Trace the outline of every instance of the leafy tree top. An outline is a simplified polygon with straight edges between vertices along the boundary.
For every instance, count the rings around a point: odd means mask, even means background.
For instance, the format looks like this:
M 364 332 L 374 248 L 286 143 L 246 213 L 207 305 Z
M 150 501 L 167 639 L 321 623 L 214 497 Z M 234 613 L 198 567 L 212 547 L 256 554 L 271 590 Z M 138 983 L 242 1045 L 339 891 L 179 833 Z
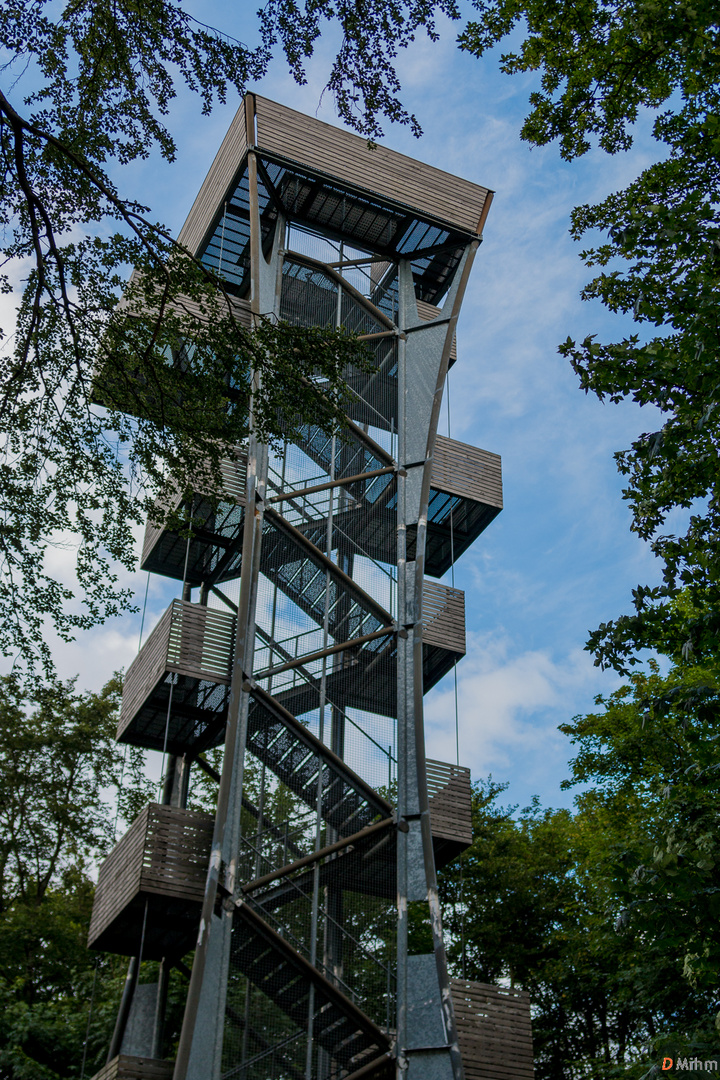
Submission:
M 247 435 L 251 372 L 260 379 L 252 416 L 260 437 L 280 440 L 305 419 L 332 431 L 342 412 L 346 365 L 368 363 L 352 338 L 342 332 L 306 332 L 265 321 L 252 335 L 237 321 L 222 282 L 179 246 L 149 208 L 125 197 L 116 183 L 122 166 L 157 152 L 172 162 L 176 149 L 171 120 L 172 103 L 182 85 L 196 93 L 205 114 L 264 74 L 277 47 L 300 83 L 323 26 L 339 20 L 345 34 L 327 80 L 343 118 L 368 136 L 380 134 L 379 116 L 419 126 L 400 103 L 393 59 L 422 27 L 434 37 L 434 11 L 456 15 L 451 1 L 370 4 L 362 19 L 353 6 L 310 2 L 302 14 L 287 0 L 273 0 L 259 15 L 259 44 L 252 47 L 200 22 L 169 0 L 147 4 L 90 2 L 52 4 L 13 0 L 0 10 L 0 44 L 7 59 L 0 76 L 0 167 L 2 171 L 3 289 L 13 292 L 11 269 L 25 276 L 14 337 L 0 375 L 0 649 L 22 668 L 53 667 L 45 630 L 49 624 L 65 639 L 130 606 L 132 597 L 118 583 L 117 563 L 131 569 L 134 559 L 133 526 L 142 520 L 155 492 L 169 481 L 182 488 L 202 467 L 218 479 L 222 443 L 237 443 Z M 80 595 L 47 570 L 52 545 L 75 547 Z M 125 286 L 129 266 L 138 269 L 130 290 Z M 125 306 L 118 316 L 118 298 L 125 288 Z
M 631 446 L 615 454 L 619 470 L 628 480 L 624 493 L 632 512 L 632 529 L 651 545 L 661 564 L 662 584 L 636 588 L 632 612 L 600 626 L 588 641 L 598 663 L 626 674 L 644 649 L 658 649 L 679 658 L 690 649 L 704 659 L 716 654 L 720 636 L 720 602 L 717 552 L 720 535 L 719 407 L 717 299 L 720 267 L 720 26 L 716 4 L 603 0 L 548 4 L 541 0 L 475 0 L 477 15 L 460 35 L 461 46 L 479 57 L 521 24 L 525 32 L 519 47 L 501 57 L 505 72 L 539 72 L 541 88 L 532 94 L 522 136 L 537 145 L 558 140 L 561 154 L 569 160 L 585 153 L 594 141 L 611 154 L 630 147 L 634 123 L 650 109 L 659 157 L 633 183 L 594 206 L 579 206 L 571 217 L 574 238 L 603 233 L 606 239 L 582 252 L 587 266 L 599 269 L 582 294 L 587 299 L 598 299 L 612 312 L 631 316 L 639 330 L 616 342 L 602 343 L 590 335 L 580 344 L 569 338 L 559 350 L 569 358 L 585 391 L 616 402 L 625 398 L 658 407 L 664 420 L 659 430 L 641 433 Z M 667 534 L 669 516 L 684 509 L 684 532 Z M 691 602 L 683 608 L 675 602 L 684 591 Z

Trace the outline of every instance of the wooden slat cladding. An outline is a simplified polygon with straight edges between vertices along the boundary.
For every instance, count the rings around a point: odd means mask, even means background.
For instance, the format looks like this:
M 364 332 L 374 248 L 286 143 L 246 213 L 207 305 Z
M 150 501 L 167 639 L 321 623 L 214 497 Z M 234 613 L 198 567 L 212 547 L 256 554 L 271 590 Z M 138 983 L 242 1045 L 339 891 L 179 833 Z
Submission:
M 443 436 L 437 436 L 433 456 L 431 480 L 431 488 L 501 508 L 503 504 L 501 462 L 499 455 L 475 447 Z
M 259 149 L 293 160 L 363 190 L 470 233 L 477 234 L 489 194 L 487 189 L 379 145 L 369 150 L 366 139 L 256 95 L 257 142 Z
M 230 685 L 235 627 L 235 617 L 231 613 L 177 600 L 173 604 L 175 616 L 171 622 L 167 656 L 167 669 L 176 673 Z
M 94 901 L 88 940 L 92 946 L 138 896 L 155 896 L 180 900 L 197 905 L 202 903 L 213 829 L 213 817 L 174 807 L 150 804 L 139 815 L 100 868 Z
M 146 840 L 149 807 L 145 807 L 100 867 L 97 886 L 95 892 L 87 944 L 92 945 L 115 918 L 139 892 L 144 848 Z
M 466 1080 L 532 1080 L 534 1076 L 530 1000 L 527 992 L 457 979 L 452 979 L 451 992 Z
M 139 889 L 143 892 L 171 896 L 201 903 L 203 898 L 213 831 L 213 817 L 179 808 L 152 803 L 148 809 L 148 820 Z
M 456 842 L 467 848 L 472 842 L 471 774 L 469 768 L 427 759 L 426 764 L 427 781 L 432 834 L 435 838 Z
M 167 669 L 167 654 L 170 626 L 174 611 L 174 603 L 165 612 L 127 671 L 124 679 L 122 699 L 117 735 L 118 740 L 137 712 L 165 674 Z
M 249 301 L 239 297 L 229 296 L 229 302 L 230 312 L 240 325 L 247 329 L 251 329 L 251 309 Z M 206 314 L 201 308 L 200 303 L 186 296 L 180 296 L 172 307 L 180 314 L 184 313 L 202 323 L 207 323 L 208 319 Z M 227 309 L 223 308 L 221 312 L 222 317 L 227 313 Z
M 468 767 L 439 761 L 432 759 L 426 759 L 427 784 L 428 794 L 431 799 L 442 792 L 454 779 L 459 778 L 466 784 L 469 794 L 471 771 Z
M 234 454 L 220 461 L 220 472 L 222 479 L 222 499 L 240 504 L 244 504 L 247 478 L 247 451 L 239 447 Z M 143 543 L 141 566 L 144 564 L 165 530 L 164 525 L 155 523 L 151 518 L 147 523 Z M 182 501 L 181 496 L 176 493 L 163 493 L 162 497 L 156 500 L 157 516 L 164 516 L 178 509 Z M 207 483 L 200 480 L 195 488 L 196 494 L 215 496 L 215 492 L 206 492 Z
M 169 308 L 172 313 L 180 317 L 187 316 L 202 323 L 206 323 L 208 319 L 207 313 L 203 309 L 200 302 L 184 294 L 180 294 L 170 302 Z M 248 329 L 252 326 L 251 306 L 248 300 L 230 295 L 228 297 L 230 312 L 240 325 Z M 133 308 L 131 314 L 152 316 L 157 314 L 157 308 L 143 305 L 140 309 Z M 128 309 L 130 302 L 126 293 L 120 298 L 117 309 L 119 312 Z M 130 285 L 137 285 L 140 280 L 139 272 L 135 269 L 130 276 Z M 222 309 L 223 316 L 227 309 Z M 156 293 L 160 296 L 159 288 Z
M 144 564 L 150 553 L 155 547 L 164 531 L 164 524 L 156 524 L 150 519 L 148 519 L 143 540 L 143 545 L 140 566 Z M 162 501 L 158 500 L 158 509 L 163 513 L 177 509 L 179 505 L 179 499 L 174 505 L 168 501 L 163 505 Z
M 465 637 L 465 595 L 463 591 L 456 589 L 425 579 L 423 586 L 422 615 L 424 644 L 434 646 L 464 655 L 466 650 Z
M 223 458 L 220 463 L 220 470 L 222 481 L 222 498 L 239 503 L 245 500 L 247 477 L 247 450 L 239 450 L 233 458 Z M 202 495 L 202 489 L 198 489 Z
M 117 737 L 119 738 L 162 678 L 169 672 L 229 685 L 234 647 L 235 617 L 230 613 L 175 599 L 165 612 L 126 674 Z
M 187 219 L 180 232 L 178 241 L 190 251 L 193 255 L 197 255 L 219 207 L 226 196 L 247 151 L 247 141 L 245 123 L 245 108 L 243 103 L 236 114 L 194 202 Z
M 169 1061 L 124 1055 L 120 1055 L 108 1062 L 91 1080 L 172 1080 L 174 1069 L 174 1063 Z

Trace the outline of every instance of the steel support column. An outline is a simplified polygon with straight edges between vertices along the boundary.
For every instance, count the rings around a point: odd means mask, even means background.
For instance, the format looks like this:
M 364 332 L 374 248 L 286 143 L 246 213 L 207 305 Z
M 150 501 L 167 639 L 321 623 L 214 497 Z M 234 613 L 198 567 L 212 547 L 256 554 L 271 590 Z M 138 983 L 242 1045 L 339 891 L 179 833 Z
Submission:
M 222 772 L 218 796 L 211 858 L 197 944 L 173 1080 L 219 1080 L 225 1017 L 225 1002 L 234 906 L 222 902 L 235 893 L 249 697 L 246 674 L 252 672 L 255 641 L 255 615 L 267 476 L 267 447 L 255 436 L 251 403 L 248 444 L 245 519 L 235 643 Z M 278 217 L 270 257 L 266 259 L 262 250 L 255 154 L 249 153 L 251 300 L 254 321 L 263 316 L 277 317 L 284 222 Z M 253 396 L 261 392 L 259 374 L 252 374 Z
M 424 323 L 418 314 L 411 263 L 400 263 L 399 326 L 401 332 L 398 357 L 399 422 L 398 535 L 399 624 L 407 630 L 407 639 L 398 641 L 398 813 L 410 827 L 398 840 L 398 1070 L 410 1080 L 463 1080 L 463 1070 L 449 989 L 436 880 L 425 771 L 423 710 L 422 593 L 430 474 L 440 406 L 459 309 L 477 244 L 466 247 L 460 267 L 438 318 Z M 414 954 L 409 923 L 428 920 L 432 933 L 434 954 Z M 413 524 L 417 529 L 415 560 L 407 561 L 407 530 Z

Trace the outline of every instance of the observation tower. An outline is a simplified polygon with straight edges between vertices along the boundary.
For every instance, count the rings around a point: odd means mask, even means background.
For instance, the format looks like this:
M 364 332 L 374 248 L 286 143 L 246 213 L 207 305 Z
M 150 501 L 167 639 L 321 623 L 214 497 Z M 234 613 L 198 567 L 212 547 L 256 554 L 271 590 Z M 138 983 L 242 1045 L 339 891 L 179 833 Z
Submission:
M 455 325 L 493 194 L 488 190 L 249 93 L 231 125 L 181 232 L 180 241 L 223 278 L 246 327 L 267 316 L 303 326 L 341 327 L 360 335 L 374 355 L 373 371 L 347 370 L 350 404 L 343 428 L 331 436 L 308 423 L 296 441 L 271 448 L 254 438 L 227 451 L 222 492 L 197 491 L 187 509 L 193 536 L 149 523 L 141 567 L 178 582 L 178 593 L 126 673 L 117 740 L 169 755 L 163 798 L 143 811 L 101 867 L 90 929 L 90 947 L 131 957 L 104 1080 L 532 1080 L 532 1052 L 527 994 L 448 976 L 435 874 L 472 842 L 470 770 L 425 758 L 422 698 L 465 654 L 465 594 L 439 581 L 503 507 L 499 456 L 436 434 L 446 375 L 456 356 Z M 186 975 L 187 996 L 181 1033 L 173 1046 L 165 1021 L 169 974 L 173 966 Z M 199 770 L 218 783 L 214 817 L 187 809 L 190 772 Z M 157 961 L 157 981 L 139 979 L 141 965 Z M 223 746 L 222 765 L 215 769 L 211 750 Z

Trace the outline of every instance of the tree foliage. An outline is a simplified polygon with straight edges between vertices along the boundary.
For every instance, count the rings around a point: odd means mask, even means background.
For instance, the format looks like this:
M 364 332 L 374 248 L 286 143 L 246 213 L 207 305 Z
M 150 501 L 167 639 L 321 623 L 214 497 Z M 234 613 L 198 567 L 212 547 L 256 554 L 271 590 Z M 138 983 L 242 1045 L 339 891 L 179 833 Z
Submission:
M 579 787 L 574 811 L 543 809 L 536 800 L 525 810 L 499 805 L 505 786 L 488 781 L 474 788 L 472 847 L 439 875 L 451 973 L 494 984 L 506 980 L 531 992 L 536 1070 L 539 1080 L 643 1076 L 664 1053 L 715 1054 L 720 1010 L 716 974 L 720 951 L 717 868 L 720 864 L 717 718 L 720 690 L 713 674 L 698 664 L 685 664 L 662 676 L 656 664 L 605 700 L 599 697 L 597 711 L 562 727 L 577 747 L 570 782 Z M 77 693 L 71 684 L 52 684 L 29 703 L 6 678 L 0 708 L 0 1070 L 12 1080 L 42 1080 L 78 1076 L 88 1030 L 87 1072 L 97 1071 L 107 1050 L 124 976 L 124 960 L 87 952 L 93 869 L 153 793 L 143 778 L 139 751 L 119 751 L 113 740 L 120 693 L 116 680 L 97 695 Z M 215 793 L 200 770 L 193 781 L 193 806 L 207 810 Z M 170 1036 L 182 1014 L 182 975 L 173 972 Z M 291 817 L 297 808 L 292 799 L 283 810 Z M 251 769 L 249 795 L 258 778 Z M 141 976 L 153 980 L 153 964 Z M 121 799 L 117 824 L 114 800 Z
M 420 128 L 400 102 L 394 59 L 422 27 L 433 37 L 435 11 L 456 15 L 453 0 L 395 0 L 390 4 L 308 3 L 302 12 L 292 0 L 274 0 L 260 13 L 258 45 L 249 46 L 199 22 L 171 0 L 154 0 L 149 4 L 90 2 L 52 4 L 13 0 L 0 9 L 0 45 L 6 59 L 0 75 L 0 161 L 3 291 L 12 293 L 21 277 L 17 325 L 0 372 L 0 649 L 19 665 L 52 664 L 45 638 L 48 623 L 66 639 L 129 606 L 132 598 L 118 584 L 117 565 L 134 568 L 133 526 L 141 521 L 159 487 L 171 481 L 181 487 L 203 467 L 217 480 L 222 443 L 236 443 L 246 435 L 251 371 L 261 378 L 254 404 L 254 423 L 262 438 L 280 438 L 305 418 L 330 431 L 344 404 L 343 372 L 349 363 L 369 363 L 352 338 L 340 331 L 306 332 L 265 320 L 253 335 L 238 322 L 222 281 L 180 248 L 150 208 L 127 196 L 117 183 L 125 166 L 156 153 L 171 162 L 177 152 L 169 117 L 181 87 L 194 91 L 205 114 L 266 73 L 274 50 L 280 51 L 300 84 L 323 28 L 333 23 L 342 30 L 341 45 L 327 79 L 341 116 L 365 134 L 377 136 L 382 115 Z M 50 569 L 53 547 L 74 549 L 80 597 Z M 130 266 L 136 269 L 131 287 L 125 285 Z
M 477 784 L 474 802 L 473 844 L 440 886 L 446 900 L 445 924 L 451 936 L 449 959 L 455 974 L 495 984 L 504 980 L 529 992 L 533 1010 L 533 1038 L 536 1075 L 543 1080 L 561 1080 L 613 1072 L 615 1067 L 627 1068 L 640 1054 L 648 1026 L 642 1014 L 650 1011 L 637 993 L 639 980 L 621 967 L 631 949 L 613 932 L 611 910 L 613 899 L 605 847 L 616 835 L 611 822 L 589 806 L 580 815 L 564 810 L 542 810 L 537 801 L 518 813 L 518 807 L 499 807 L 498 799 L 506 785 Z
M 87 948 L 87 932 L 92 905 L 94 868 L 114 844 L 116 825 L 123 829 L 147 800 L 150 790 L 143 775 L 140 751 L 121 752 L 114 742 L 119 702 L 119 680 L 114 678 L 99 694 L 78 694 L 71 683 L 46 685 L 31 702 L 24 699 L 13 679 L 2 679 L 0 719 L 0 1074 L 13 1080 L 52 1080 L 56 1077 L 79 1076 L 92 998 L 93 1008 L 87 1059 L 91 1076 L 106 1053 L 126 965 L 121 958 L 92 955 Z
M 587 265 L 599 271 L 583 292 L 586 298 L 598 298 L 612 311 L 633 317 L 639 331 L 613 343 L 568 340 L 560 350 L 570 358 L 585 391 L 613 401 L 630 398 L 642 405 L 653 404 L 664 417 L 661 429 L 640 435 L 630 448 L 616 454 L 619 469 L 628 479 L 625 495 L 632 510 L 632 529 L 652 545 L 663 567 L 661 586 L 640 586 L 633 595 L 634 611 L 600 627 L 589 640 L 598 662 L 627 674 L 640 649 L 666 647 L 677 657 L 692 648 L 705 658 L 717 648 L 719 624 L 718 411 L 719 398 L 717 298 L 720 263 L 720 36 L 716 5 L 709 3 L 584 0 L 549 5 L 542 0 L 474 0 L 478 15 L 459 38 L 462 47 L 479 56 L 522 22 L 526 31 L 520 47 L 502 56 L 502 69 L 508 73 L 538 71 L 541 79 L 521 134 L 536 145 L 558 140 L 562 156 L 570 160 L 586 152 L 594 141 L 611 154 L 630 147 L 634 123 L 650 109 L 659 158 L 630 185 L 597 205 L 575 208 L 571 230 L 577 240 L 599 229 L 607 239 L 582 253 Z M 688 512 L 685 533 L 666 535 L 669 515 L 679 507 Z M 693 604 L 680 608 L 672 601 L 685 589 Z
M 603 710 L 562 727 L 581 748 L 573 764 L 573 784 L 591 784 L 602 793 L 603 804 L 613 813 L 634 802 L 640 808 L 635 822 L 621 832 L 613 858 L 617 867 L 618 931 L 637 933 L 653 954 L 664 957 L 693 989 L 709 993 L 715 1012 L 720 1006 L 717 985 L 720 945 L 718 933 L 720 848 L 716 831 L 720 804 L 716 787 L 720 758 L 717 733 L 720 708 L 720 688 L 715 674 L 697 665 L 677 665 L 664 677 L 653 661 L 647 674 L 635 674 L 630 683 L 607 699 L 597 699 Z
M 679 872 L 677 858 L 694 866 L 702 827 L 691 826 L 679 837 L 677 812 L 688 808 L 679 801 L 669 814 L 660 790 L 651 795 L 639 779 L 641 773 L 659 780 L 656 770 L 648 766 L 642 746 L 642 716 L 646 705 L 630 686 L 609 702 L 606 713 L 577 719 L 567 729 L 582 747 L 573 767 L 574 780 L 584 786 L 574 811 L 542 809 L 536 800 L 524 810 L 498 805 L 505 786 L 490 781 L 476 785 L 473 803 L 473 844 L 461 858 L 439 875 L 450 966 L 453 975 L 495 984 L 505 981 L 529 992 L 532 1006 L 535 1073 L 539 1080 L 578 1080 L 589 1077 L 644 1077 L 666 1053 L 716 1053 L 718 1000 L 713 950 L 707 951 L 707 937 L 714 937 L 714 907 L 708 911 L 705 894 L 713 871 L 706 862 L 700 878 Z M 658 735 L 658 760 L 674 756 Z M 708 793 L 707 810 L 717 815 L 718 797 Z
M 66 872 L 82 872 L 92 860 L 105 854 L 114 842 L 115 826 L 102 793 L 114 787 L 118 792 L 118 814 L 126 821 L 133 819 L 150 793 L 143 779 L 143 753 L 134 747 L 122 752 L 114 742 L 121 683 L 116 676 L 99 694 L 77 694 L 72 683 L 54 683 L 39 690 L 30 710 L 14 679 L 3 678 L 0 711 L 0 824 L 3 836 L 0 851 L 0 911 L 16 902 L 41 904 L 48 889 L 57 884 Z
M 638 121 L 651 120 L 658 158 L 625 189 L 573 211 L 570 232 L 588 245 L 581 255 L 594 275 L 581 295 L 638 324 L 636 330 L 613 342 L 567 340 L 559 350 L 570 359 L 584 390 L 615 403 L 628 398 L 660 415 L 662 424 L 616 454 L 636 534 L 650 544 L 662 567 L 661 584 L 636 587 L 630 612 L 600 626 L 587 642 L 598 663 L 632 678 L 624 688 L 597 703 L 600 711 L 561 727 L 578 745 L 571 782 L 582 785 L 570 823 L 551 814 L 499 824 L 487 810 L 487 830 L 503 836 L 530 870 L 529 908 L 533 914 L 545 912 L 547 882 L 534 887 L 536 866 L 550 849 L 543 829 L 564 832 L 571 863 L 565 885 L 571 895 L 557 902 L 540 957 L 529 949 L 530 967 L 521 977 L 540 1004 L 540 1029 L 551 1033 L 541 1055 L 540 1072 L 557 1077 L 644 1070 L 665 1050 L 717 1051 L 717 899 L 718 645 L 720 641 L 718 346 L 717 304 L 720 262 L 720 29 L 716 4 L 604 0 L 559 0 L 473 0 L 477 13 L 460 36 L 460 45 L 479 57 L 514 31 L 513 48 L 502 55 L 503 71 L 540 75 L 521 135 L 539 146 L 556 140 L 566 161 L 586 153 L 594 143 L 610 154 L 630 148 Z M 635 670 L 645 648 L 668 658 L 672 665 L 666 675 L 653 660 L 642 673 Z M 502 949 L 495 965 L 509 973 L 515 940 Z M 481 894 L 483 887 L 470 862 L 468 874 Z

